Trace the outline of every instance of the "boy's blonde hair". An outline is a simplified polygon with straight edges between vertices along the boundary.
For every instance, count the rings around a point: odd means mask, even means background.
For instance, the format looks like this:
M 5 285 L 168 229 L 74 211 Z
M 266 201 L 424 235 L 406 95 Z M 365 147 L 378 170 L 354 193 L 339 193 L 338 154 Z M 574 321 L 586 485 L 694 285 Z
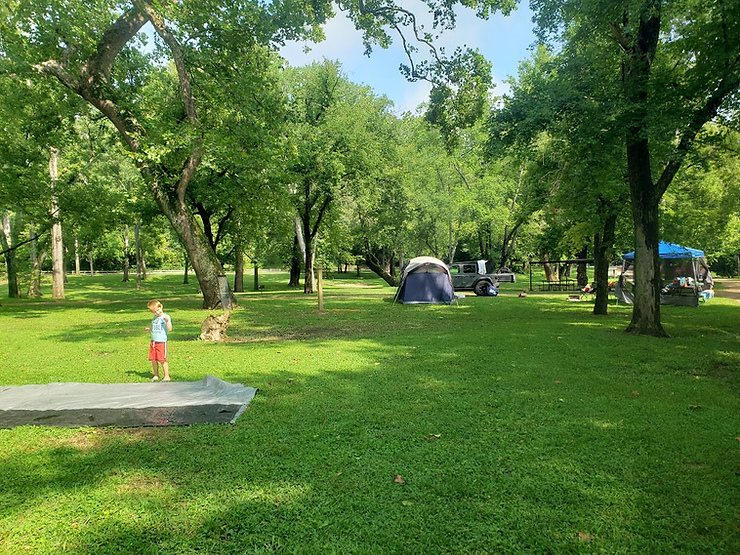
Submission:
M 148 310 L 152 311 L 156 310 L 158 308 L 162 307 L 162 303 L 158 300 L 152 300 L 147 303 Z

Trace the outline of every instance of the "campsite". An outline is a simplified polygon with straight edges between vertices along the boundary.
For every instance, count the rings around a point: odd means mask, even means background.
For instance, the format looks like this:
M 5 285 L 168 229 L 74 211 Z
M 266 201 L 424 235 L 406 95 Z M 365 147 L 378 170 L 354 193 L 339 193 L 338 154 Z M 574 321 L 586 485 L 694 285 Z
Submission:
M 10 0 L 0 11 L 0 555 L 269 555 L 562 555 L 739 555 L 740 538 L 740 2 L 720 0 L 341 1 Z
M 727 280 L 718 279 L 718 297 L 698 308 L 666 306 L 663 315 L 671 340 L 624 334 L 632 307 L 611 304 L 608 318 L 592 316 L 589 303 L 568 303 L 566 293 L 535 292 L 521 299 L 517 284 L 503 284 L 498 298 L 467 296 L 455 304 L 394 305 L 395 290 L 371 274 L 336 276 L 325 281 L 325 312 L 318 312 L 315 298 L 286 287 L 287 273 L 264 274 L 262 291 L 240 294 L 227 341 L 216 344 L 196 340 L 203 316 L 196 285 L 184 286 L 180 274 L 151 274 L 139 292 L 116 275 L 70 276 L 67 300 L 3 300 L 0 315 L 0 378 L 5 385 L 55 382 L 144 383 L 152 376 L 146 356 L 147 299 L 164 298 L 174 321 L 171 362 L 173 381 L 198 381 L 206 374 L 258 389 L 249 409 L 233 424 L 138 428 L 61 428 L 26 426 L 0 430 L 0 534 L 4 553 L 604 553 L 733 553 L 738 544 L 740 446 L 737 359 L 738 301 L 722 295 Z

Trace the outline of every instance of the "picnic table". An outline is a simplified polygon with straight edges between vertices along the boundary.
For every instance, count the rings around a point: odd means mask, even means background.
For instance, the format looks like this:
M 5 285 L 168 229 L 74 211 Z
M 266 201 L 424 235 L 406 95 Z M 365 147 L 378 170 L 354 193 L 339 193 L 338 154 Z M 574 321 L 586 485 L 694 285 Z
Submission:
M 539 291 L 579 291 L 581 288 L 575 279 L 571 278 L 562 278 L 561 280 L 555 281 L 543 281 L 538 285 Z

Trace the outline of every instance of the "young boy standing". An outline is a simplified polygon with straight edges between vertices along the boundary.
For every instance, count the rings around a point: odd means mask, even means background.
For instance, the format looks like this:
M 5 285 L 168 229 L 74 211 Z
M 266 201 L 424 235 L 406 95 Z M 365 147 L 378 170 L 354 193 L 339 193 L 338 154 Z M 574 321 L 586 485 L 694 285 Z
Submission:
M 157 300 L 148 301 L 147 307 L 154 315 L 150 328 L 144 328 L 147 332 L 151 331 L 151 337 L 149 353 L 149 359 L 152 363 L 153 376 L 152 381 L 159 381 L 159 364 L 161 364 L 164 375 L 162 382 L 170 382 L 169 369 L 167 358 L 167 346 L 168 332 L 172 331 L 172 324 L 170 316 L 163 312 L 163 306 L 161 302 Z

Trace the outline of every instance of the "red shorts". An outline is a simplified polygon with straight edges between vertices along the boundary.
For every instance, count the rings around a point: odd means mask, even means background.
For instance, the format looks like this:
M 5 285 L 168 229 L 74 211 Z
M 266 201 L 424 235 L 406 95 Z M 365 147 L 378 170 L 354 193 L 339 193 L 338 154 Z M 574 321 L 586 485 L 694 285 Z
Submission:
M 149 361 L 163 362 L 167 362 L 167 342 L 159 342 L 151 341 L 149 351 Z

